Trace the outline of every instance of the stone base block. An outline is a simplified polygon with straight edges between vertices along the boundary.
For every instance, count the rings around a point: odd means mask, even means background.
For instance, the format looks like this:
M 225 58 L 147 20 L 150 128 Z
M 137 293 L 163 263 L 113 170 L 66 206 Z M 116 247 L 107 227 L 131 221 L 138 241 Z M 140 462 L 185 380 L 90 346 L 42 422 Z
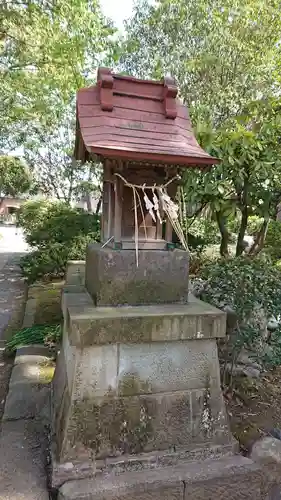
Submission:
M 83 346 L 111 344 L 119 342 L 140 344 L 144 342 L 179 341 L 190 339 L 196 339 L 200 341 L 207 339 L 217 339 L 225 336 L 226 326 L 226 317 L 225 313 L 189 295 L 187 304 L 177 304 L 138 306 L 108 307 L 94 307 L 90 297 L 85 291 L 84 293 L 63 293 L 63 306 L 64 316 L 68 322 L 67 327 L 70 345 Z
M 85 265 L 86 265 L 85 261 L 68 261 L 66 269 L 65 281 L 67 285 L 74 286 L 84 286 L 85 280 Z
M 270 487 L 261 468 L 250 460 L 240 456 L 234 456 L 216 460 L 206 460 L 202 462 L 193 462 L 171 467 L 165 467 L 149 471 L 128 472 L 118 475 L 110 474 L 106 476 L 102 475 L 93 479 L 66 482 L 59 490 L 58 500 L 152 500 L 261 500 L 267 500 Z
M 197 461 L 202 462 L 211 460 L 217 460 L 223 457 L 233 457 L 233 455 L 239 453 L 239 443 L 234 440 L 227 445 L 215 446 L 211 446 L 205 443 L 201 445 L 197 445 L 195 449 L 183 450 L 179 450 L 176 452 L 156 451 L 149 453 L 143 453 L 135 455 L 129 455 L 107 458 L 103 460 L 74 460 L 61 463 L 56 461 L 54 442 L 51 447 L 51 465 L 49 479 L 50 486 L 53 491 L 57 491 L 65 482 L 86 479 L 94 479 L 103 473 L 118 475 L 125 473 L 140 471 L 151 471 L 156 469 L 180 466 L 178 465 Z
M 164 450 L 169 451 L 190 450 L 203 443 L 207 446 L 228 445 L 231 441 L 220 385 L 219 367 L 217 353 L 216 338 L 225 335 L 225 314 L 209 305 L 190 297 L 188 304 L 173 304 L 154 306 L 94 307 L 89 294 L 85 293 L 63 293 L 64 329 L 63 340 L 53 383 L 53 438 L 56 443 L 55 459 L 61 464 L 74 461 L 88 462 L 91 456 L 96 460 L 113 457 Z
M 188 298 L 188 279 L 189 257 L 187 252 L 180 250 L 169 251 L 163 250 L 138 250 L 138 267 L 136 261 L 136 250 L 116 250 L 109 248 L 102 248 L 97 244 L 90 244 L 87 251 L 85 281 L 87 290 L 92 297 L 96 305 L 103 306 L 136 305 L 187 302 Z

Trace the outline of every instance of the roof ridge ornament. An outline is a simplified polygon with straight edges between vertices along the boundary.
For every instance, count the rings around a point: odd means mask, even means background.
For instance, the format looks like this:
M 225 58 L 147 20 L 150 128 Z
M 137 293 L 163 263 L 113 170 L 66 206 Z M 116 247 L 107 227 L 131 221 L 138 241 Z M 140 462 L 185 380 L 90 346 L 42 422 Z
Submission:
M 164 77 L 164 106 L 165 110 L 166 118 L 173 119 L 177 118 L 177 107 L 176 98 L 178 93 L 178 89 L 175 81 L 172 77 L 168 76 Z
M 98 86 L 100 90 L 100 103 L 102 111 L 113 111 L 113 87 L 114 79 L 111 70 L 103 67 L 98 69 Z

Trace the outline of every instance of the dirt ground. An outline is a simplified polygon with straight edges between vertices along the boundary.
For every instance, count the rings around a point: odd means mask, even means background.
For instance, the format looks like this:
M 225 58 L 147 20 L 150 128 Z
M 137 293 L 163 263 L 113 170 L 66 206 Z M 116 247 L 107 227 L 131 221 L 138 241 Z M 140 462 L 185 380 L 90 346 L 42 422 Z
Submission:
M 271 429 L 276 428 L 281 429 L 281 367 L 265 374 L 259 379 L 249 379 L 245 377 L 234 378 L 233 393 L 225 393 L 225 400 L 230 422 L 231 430 L 235 438 L 239 441 L 242 453 L 248 453 L 254 441 L 267 434 Z

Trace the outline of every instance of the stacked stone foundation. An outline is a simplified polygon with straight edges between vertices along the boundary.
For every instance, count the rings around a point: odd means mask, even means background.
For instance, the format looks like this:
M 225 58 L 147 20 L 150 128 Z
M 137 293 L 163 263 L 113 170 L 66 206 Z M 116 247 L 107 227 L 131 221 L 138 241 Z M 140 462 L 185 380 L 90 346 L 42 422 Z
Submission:
M 224 313 L 188 295 L 188 253 L 181 251 L 140 251 L 139 266 L 136 267 L 135 252 L 102 248 L 92 244 L 88 250 L 85 273 L 85 289 L 78 280 L 78 273 L 69 273 L 62 299 L 64 322 L 63 342 L 57 365 L 53 389 L 53 426 L 52 433 L 53 487 L 58 488 L 63 485 L 59 498 L 117 498 L 128 499 L 130 494 L 116 484 L 125 481 L 133 482 L 137 470 L 136 482 L 145 483 L 145 477 L 157 472 L 159 495 L 166 489 L 165 480 L 168 474 L 179 476 L 180 487 L 166 497 L 181 498 L 184 473 L 189 477 L 185 492 L 190 491 L 188 498 L 196 500 L 216 497 L 207 495 L 207 482 L 211 480 L 209 488 L 219 488 L 220 480 L 219 467 L 227 459 L 229 463 L 227 470 L 222 467 L 220 493 L 216 498 L 251 498 L 245 482 L 242 489 L 243 477 L 253 477 L 256 499 L 265 498 L 265 480 L 262 473 L 251 461 L 235 455 L 236 445 L 229 430 L 221 389 L 216 340 L 225 336 L 226 318 Z M 88 493 L 73 496 L 75 479 L 90 481 L 85 487 Z M 192 487 L 192 468 L 198 463 L 201 475 Z M 227 487 L 232 482 L 237 491 L 237 497 L 227 495 Z M 106 493 L 100 491 L 101 485 L 108 480 Z M 238 483 L 233 478 L 236 473 L 241 476 Z M 206 474 L 211 467 L 217 472 Z M 145 498 L 138 491 L 137 498 Z

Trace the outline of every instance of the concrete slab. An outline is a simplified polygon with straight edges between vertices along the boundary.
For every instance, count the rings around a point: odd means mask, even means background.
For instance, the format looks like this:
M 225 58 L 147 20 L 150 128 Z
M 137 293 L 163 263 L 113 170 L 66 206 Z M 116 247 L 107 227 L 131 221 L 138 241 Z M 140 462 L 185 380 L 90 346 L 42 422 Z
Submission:
M 58 499 L 63 500 L 131 500 L 135 499 L 144 500 L 181 500 L 243 500 L 264 500 L 267 488 L 264 474 L 261 468 L 248 459 L 241 456 L 233 456 L 215 460 L 207 460 L 203 462 L 187 463 L 183 465 L 156 469 L 151 471 L 142 471 L 125 473 L 117 475 L 98 476 L 94 479 L 67 482 L 60 489 Z
M 25 421 L 21 420 L 16 422 L 4 422 L 2 425 L 2 431 L 0 437 L 0 496 L 1 500 L 48 500 L 49 496 L 46 486 L 46 476 L 44 458 L 44 451 L 46 448 L 46 442 L 44 436 L 44 429 L 37 422 Z
M 50 418 L 50 393 L 51 387 L 50 385 L 54 369 L 52 365 L 48 366 L 49 359 L 48 350 L 41 347 L 27 346 L 19 349 L 16 356 L 15 363 L 12 373 L 9 386 L 9 390 L 6 401 L 3 418 L 4 421 L 35 418 L 45 420 Z
M 17 386 L 16 390 L 11 390 L 10 388 L 6 401 L 5 408 L 3 417 L 3 421 L 38 418 L 48 418 L 49 414 L 50 398 L 50 387 L 39 388 L 31 386 L 26 386 L 25 383 Z

